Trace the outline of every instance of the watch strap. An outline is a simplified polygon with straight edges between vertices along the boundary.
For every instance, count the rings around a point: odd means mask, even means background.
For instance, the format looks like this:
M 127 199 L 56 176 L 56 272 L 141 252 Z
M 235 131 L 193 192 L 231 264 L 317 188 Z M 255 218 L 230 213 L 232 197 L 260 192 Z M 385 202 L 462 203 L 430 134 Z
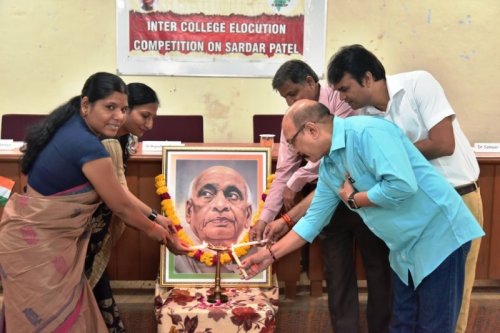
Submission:
M 156 210 L 152 209 L 152 211 L 148 217 L 149 220 L 154 221 L 155 221 L 158 215 L 158 212 Z
M 357 192 L 358 194 L 358 191 L 354 190 L 349 196 L 347 200 L 347 203 L 351 209 L 358 209 L 359 207 L 356 202 L 354 197 Z

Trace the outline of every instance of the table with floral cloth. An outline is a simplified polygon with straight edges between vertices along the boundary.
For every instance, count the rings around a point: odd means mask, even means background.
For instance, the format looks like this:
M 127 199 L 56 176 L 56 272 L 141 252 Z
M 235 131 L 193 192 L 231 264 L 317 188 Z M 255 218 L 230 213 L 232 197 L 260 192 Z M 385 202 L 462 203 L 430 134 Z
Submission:
M 207 296 L 210 292 L 210 287 L 186 288 L 170 288 L 160 287 L 157 283 L 155 302 L 155 313 L 158 324 L 158 333 L 225 333 L 248 332 L 271 333 L 275 331 L 276 325 L 276 317 L 278 309 L 279 291 L 278 287 L 264 288 L 225 288 L 225 293 L 228 297 L 228 303 L 208 303 Z

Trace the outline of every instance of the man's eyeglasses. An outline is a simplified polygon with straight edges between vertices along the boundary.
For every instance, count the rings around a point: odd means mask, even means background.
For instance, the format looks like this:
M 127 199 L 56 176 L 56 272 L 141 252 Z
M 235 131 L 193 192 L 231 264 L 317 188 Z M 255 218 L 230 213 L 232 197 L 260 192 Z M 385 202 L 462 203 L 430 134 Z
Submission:
M 288 147 L 292 149 L 294 149 L 295 141 L 300 132 L 301 132 L 305 129 L 306 123 L 302 124 L 297 131 L 291 138 L 288 142 Z

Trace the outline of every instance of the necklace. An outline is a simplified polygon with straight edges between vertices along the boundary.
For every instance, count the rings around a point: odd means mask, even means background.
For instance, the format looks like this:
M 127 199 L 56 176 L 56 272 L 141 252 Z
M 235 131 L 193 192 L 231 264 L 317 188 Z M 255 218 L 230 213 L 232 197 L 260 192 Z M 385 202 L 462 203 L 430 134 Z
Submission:
M 179 218 L 176 213 L 174 206 L 165 181 L 166 177 L 162 174 L 155 177 L 155 183 L 156 193 L 161 199 L 161 205 L 162 211 L 167 217 L 171 219 L 177 233 L 178 238 L 188 246 L 194 246 L 195 244 L 184 229 Z M 190 257 L 208 266 L 212 266 L 217 263 L 217 256 L 212 252 L 206 251 L 202 249 L 197 249 L 186 254 Z M 251 226 L 255 225 L 259 219 L 266 198 L 270 187 L 275 176 L 276 175 L 270 174 L 267 179 L 266 189 L 262 194 L 259 200 L 257 211 L 253 216 Z M 220 260 L 221 264 L 228 264 L 234 260 L 230 251 L 225 251 L 220 254 Z M 234 249 L 235 254 L 239 257 L 243 256 L 248 253 L 250 246 L 241 246 Z M 249 232 L 248 230 L 240 240 L 240 243 L 245 243 L 250 241 Z

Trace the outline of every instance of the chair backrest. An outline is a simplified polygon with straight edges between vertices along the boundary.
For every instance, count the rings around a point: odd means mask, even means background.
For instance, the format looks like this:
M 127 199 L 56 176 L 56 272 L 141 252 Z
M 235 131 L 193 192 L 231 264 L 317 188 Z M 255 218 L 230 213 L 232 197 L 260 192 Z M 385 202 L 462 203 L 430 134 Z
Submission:
M 280 143 L 281 125 L 283 117 L 283 114 L 257 114 L 253 116 L 253 137 L 254 143 L 258 143 L 260 140 L 259 134 L 275 134 L 274 142 Z
M 15 141 L 24 141 L 29 129 L 33 126 L 45 120 L 48 115 L 38 114 L 3 114 L 2 117 L 2 121 L 0 137 L 3 139 L 12 139 Z
M 199 115 L 160 115 L 154 118 L 154 125 L 152 130 L 146 132 L 140 140 L 143 141 L 162 141 L 167 140 L 174 141 L 191 142 L 200 143 L 204 142 L 203 121 L 203 116 Z

